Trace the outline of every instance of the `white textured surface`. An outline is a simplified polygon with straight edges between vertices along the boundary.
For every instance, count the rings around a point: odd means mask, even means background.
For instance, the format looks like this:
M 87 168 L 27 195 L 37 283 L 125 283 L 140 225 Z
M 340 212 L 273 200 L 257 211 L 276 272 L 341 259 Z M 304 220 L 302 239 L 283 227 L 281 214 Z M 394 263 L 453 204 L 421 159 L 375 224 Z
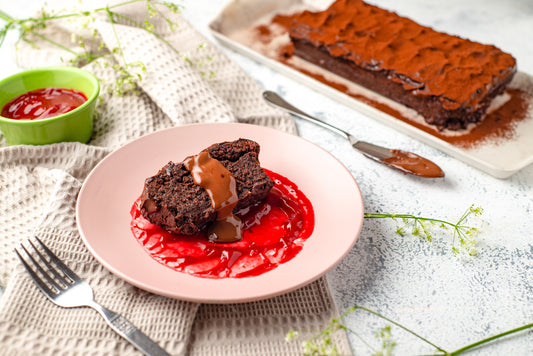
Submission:
M 533 321 L 533 166 L 529 166 L 506 180 L 498 180 L 480 172 L 434 149 L 385 127 L 247 58 L 223 49 L 235 61 L 266 89 L 277 91 L 295 105 L 368 141 L 417 152 L 437 162 L 447 173 L 443 181 L 429 181 L 402 175 L 375 163 L 354 152 L 342 139 L 311 124 L 297 121 L 301 135 L 325 148 L 337 157 L 351 170 L 360 186 L 367 212 L 409 213 L 454 220 L 473 202 L 485 208 L 483 218 L 487 223 L 480 236 L 481 244 L 478 257 L 452 257 L 450 237 L 438 235 L 432 244 L 410 236 L 402 237 L 395 234 L 395 223 L 387 220 L 366 220 L 357 244 L 341 264 L 328 276 L 340 310 L 359 304 L 371 308 L 409 327 L 448 351 L 490 335 Z M 521 71 L 533 74 L 533 44 L 529 37 L 533 29 L 533 2 L 526 0 L 505 1 L 487 0 L 432 2 L 420 0 L 373 0 L 374 4 L 397 11 L 427 25 L 486 43 L 492 43 L 516 56 Z M 472 353 L 476 355 L 520 355 L 533 354 L 533 332 L 528 331 Z M 185 1 L 185 17 L 201 32 L 211 38 L 206 25 L 223 7 L 222 3 L 206 0 Z M 428 353 L 430 348 L 393 328 L 399 355 Z M 369 335 L 385 324 L 365 314 L 359 313 L 349 320 L 350 327 L 363 335 Z M 8 50 L 4 46 L 0 51 L 0 76 L 4 77 L 17 69 Z M 370 353 L 353 338 L 356 354 Z M 24 8 L 19 1 L 1 6 L 9 13 L 10 8 Z
M 396 223 L 386 220 L 366 220 L 360 237 L 350 255 L 328 276 L 341 310 L 357 305 L 369 307 L 411 328 L 436 344 L 450 351 L 480 339 L 533 321 L 533 221 L 533 165 L 504 180 L 498 180 L 464 164 L 436 150 L 375 122 L 247 58 L 227 50 L 228 54 L 267 89 L 283 94 L 288 101 L 307 112 L 341 127 L 363 139 L 385 145 L 414 151 L 434 160 L 447 172 L 443 181 L 428 181 L 399 174 L 359 155 L 342 139 L 309 123 L 297 121 L 301 135 L 325 148 L 341 160 L 353 173 L 362 191 L 367 212 L 409 213 L 454 220 L 472 203 L 482 206 L 485 211 L 482 217 L 487 223 L 482 230 L 478 257 L 453 257 L 451 250 L 451 236 L 437 234 L 432 244 L 411 236 L 401 237 L 395 234 Z M 411 17 L 424 24 L 482 42 L 495 44 L 517 57 L 519 70 L 533 74 L 533 45 L 523 37 L 532 30 L 533 4 L 528 1 L 469 1 L 429 2 L 420 0 L 392 1 L 376 1 L 370 2 Z M 482 355 L 533 354 L 533 332 L 527 332 L 472 353 Z M 198 1 L 186 4 L 185 15 L 201 31 L 208 35 L 207 23 L 218 14 L 219 9 L 209 9 Z M 405 355 L 428 353 L 432 348 L 393 328 L 393 335 L 398 343 L 397 354 Z M 361 312 L 349 319 L 349 326 L 372 341 L 374 331 L 386 324 Z M 368 349 L 352 338 L 355 354 L 369 354 Z

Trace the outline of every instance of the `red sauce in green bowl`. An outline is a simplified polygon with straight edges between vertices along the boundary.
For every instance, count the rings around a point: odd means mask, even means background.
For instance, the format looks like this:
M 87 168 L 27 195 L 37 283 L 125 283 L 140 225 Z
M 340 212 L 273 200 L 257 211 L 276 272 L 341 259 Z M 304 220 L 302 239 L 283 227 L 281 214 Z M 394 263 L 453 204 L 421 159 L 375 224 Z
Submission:
M 77 90 L 64 88 L 49 87 L 30 91 L 15 98 L 6 104 L 2 109 L 1 116 L 12 119 L 19 120 L 34 120 L 47 118 L 57 116 L 73 110 L 87 101 L 87 97 L 81 92 Z

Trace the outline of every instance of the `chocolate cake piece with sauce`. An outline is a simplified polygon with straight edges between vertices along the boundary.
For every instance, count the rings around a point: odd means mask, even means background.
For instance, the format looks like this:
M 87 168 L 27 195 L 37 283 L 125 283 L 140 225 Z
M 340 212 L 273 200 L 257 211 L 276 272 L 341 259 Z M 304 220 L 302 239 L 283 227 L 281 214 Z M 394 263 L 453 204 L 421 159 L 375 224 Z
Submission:
M 184 162 L 177 163 L 169 162 L 155 175 L 146 179 L 139 206 L 142 215 L 151 222 L 160 226 L 171 232 L 187 235 L 193 235 L 205 228 L 207 224 L 216 220 L 217 212 L 212 206 L 211 200 L 205 189 L 195 183 L 191 174 L 186 168 Z M 273 185 L 272 181 L 260 166 L 258 158 L 260 147 L 256 142 L 246 139 L 241 139 L 231 142 L 215 143 L 201 152 L 208 152 L 211 157 L 221 162 L 224 167 L 232 174 L 235 180 L 237 194 L 239 199 L 233 211 L 236 212 L 263 200 L 267 195 Z
M 338 0 L 327 9 L 319 12 L 306 11 L 287 17 L 282 15 L 284 22 L 290 21 L 290 37 L 294 47 L 294 55 L 411 108 L 423 116 L 428 124 L 444 129 L 459 130 L 482 119 L 492 99 L 503 91 L 516 72 L 516 59 L 492 45 L 485 45 L 433 30 L 409 19 L 359 0 Z

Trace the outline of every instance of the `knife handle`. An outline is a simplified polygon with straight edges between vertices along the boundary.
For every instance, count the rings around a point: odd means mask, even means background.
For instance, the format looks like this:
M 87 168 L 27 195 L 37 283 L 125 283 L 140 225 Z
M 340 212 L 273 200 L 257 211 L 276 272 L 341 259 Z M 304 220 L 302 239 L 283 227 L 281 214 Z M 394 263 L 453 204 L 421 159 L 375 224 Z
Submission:
M 312 122 L 327 129 L 340 135 L 350 140 L 351 135 L 347 132 L 325 122 L 304 112 L 290 104 L 282 98 L 276 93 L 271 91 L 264 91 L 263 94 L 263 98 L 270 104 L 277 107 L 282 109 L 291 114 Z

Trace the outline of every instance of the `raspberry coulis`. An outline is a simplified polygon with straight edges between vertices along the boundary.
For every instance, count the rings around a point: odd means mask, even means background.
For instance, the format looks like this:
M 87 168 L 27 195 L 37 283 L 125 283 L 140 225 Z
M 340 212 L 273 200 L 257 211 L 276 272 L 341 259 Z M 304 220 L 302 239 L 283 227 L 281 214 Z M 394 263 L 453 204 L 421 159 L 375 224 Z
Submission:
M 68 112 L 78 107 L 87 101 L 87 97 L 81 92 L 73 89 L 50 87 L 31 91 L 21 95 L 12 100 L 3 107 L 1 114 L 4 117 L 19 120 L 31 120 L 42 119 L 57 116 Z
M 192 236 L 181 235 L 170 232 L 150 222 L 142 216 L 135 201 L 131 209 L 132 220 L 130 225 L 134 236 L 153 259 L 174 270 L 205 278 L 239 278 L 260 275 L 293 258 L 301 251 L 303 245 L 314 229 L 314 212 L 310 201 L 293 182 L 277 173 L 264 169 L 275 184 L 264 201 L 237 213 L 242 221 L 242 241 L 224 244 L 209 241 L 204 233 Z

